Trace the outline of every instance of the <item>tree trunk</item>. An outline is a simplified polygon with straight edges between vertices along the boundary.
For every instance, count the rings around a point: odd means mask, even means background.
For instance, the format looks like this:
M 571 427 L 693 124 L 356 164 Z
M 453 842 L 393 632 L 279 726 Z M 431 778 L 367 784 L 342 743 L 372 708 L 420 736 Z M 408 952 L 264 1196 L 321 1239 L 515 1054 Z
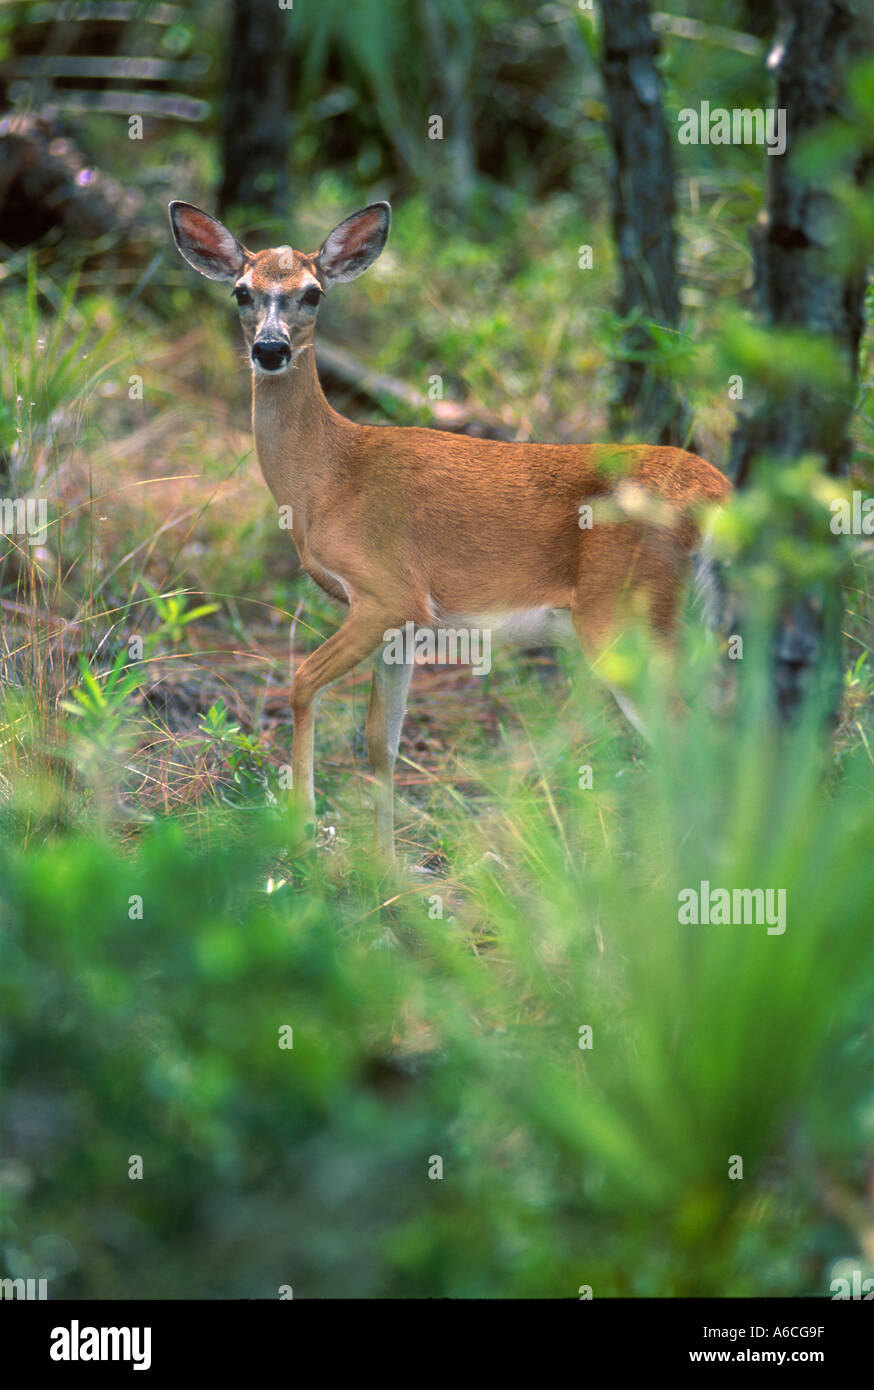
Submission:
M 432 186 L 435 207 L 447 206 L 461 219 L 468 217 L 476 173 L 475 145 L 471 104 L 472 72 L 477 50 L 475 22 L 465 8 L 466 0 L 438 7 L 430 0 L 419 0 L 419 8 L 427 55 L 437 94 L 436 109 L 445 118 L 445 156 L 437 160 L 437 176 Z
M 825 471 L 835 477 L 845 471 L 850 450 L 847 432 L 857 380 L 859 345 L 863 328 L 864 268 L 852 273 L 830 264 L 827 225 L 833 202 L 821 178 L 813 182 L 801 171 L 796 156 L 801 137 L 841 112 L 846 65 L 864 46 L 862 8 L 868 0 L 778 0 L 778 34 L 769 63 L 776 73 L 776 107 L 786 109 L 787 154 L 767 159 L 769 182 L 766 216 L 752 235 L 757 303 L 768 324 L 827 338 L 839 352 L 843 371 L 843 390 L 819 393 L 806 382 L 779 401 L 759 404 L 738 428 L 732 441 L 731 470 L 739 487 L 748 483 L 756 456 L 765 455 L 773 464 L 819 454 Z M 777 707 L 784 720 L 794 718 L 815 676 L 830 714 L 836 713 L 841 685 L 841 593 L 837 579 L 799 593 L 786 579 L 775 633 L 774 676 Z M 796 529 L 801 537 L 805 530 L 800 517 Z
M 290 128 L 286 38 L 291 11 L 281 8 L 276 0 L 233 0 L 230 26 L 227 77 L 223 114 L 223 179 L 219 196 L 219 211 L 224 214 L 232 205 L 243 204 L 280 215 L 287 215 L 289 196 L 288 166 L 290 150 Z
M 623 319 L 630 319 L 611 412 L 614 431 L 621 436 L 630 432 L 655 443 L 684 443 L 684 413 L 673 386 L 651 359 L 657 350 L 647 322 L 675 328 L 679 321 L 679 300 L 675 253 L 672 143 L 662 111 L 660 82 L 655 60 L 660 46 L 651 26 L 648 0 L 611 0 L 602 7 L 603 31 L 602 72 L 610 115 L 610 134 L 614 160 L 612 179 L 612 216 L 620 273 L 619 309 Z

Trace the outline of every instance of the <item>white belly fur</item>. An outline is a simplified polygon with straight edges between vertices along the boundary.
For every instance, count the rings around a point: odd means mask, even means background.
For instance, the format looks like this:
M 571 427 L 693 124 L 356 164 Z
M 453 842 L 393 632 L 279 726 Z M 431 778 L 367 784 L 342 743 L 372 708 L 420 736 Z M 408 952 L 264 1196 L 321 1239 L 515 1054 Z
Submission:
M 435 632 L 441 628 L 464 628 L 491 632 L 493 640 L 505 644 L 532 646 L 543 644 L 575 644 L 574 630 L 567 609 L 540 608 L 500 614 L 460 614 L 441 616 L 440 622 L 433 625 Z

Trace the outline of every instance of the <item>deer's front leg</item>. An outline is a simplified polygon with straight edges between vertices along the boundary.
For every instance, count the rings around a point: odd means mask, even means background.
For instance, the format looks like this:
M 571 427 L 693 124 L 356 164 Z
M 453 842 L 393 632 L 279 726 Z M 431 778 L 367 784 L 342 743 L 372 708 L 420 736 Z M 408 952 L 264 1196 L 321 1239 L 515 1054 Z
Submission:
M 386 661 L 387 648 L 383 647 L 375 659 L 366 727 L 366 739 L 369 757 L 374 774 L 375 838 L 378 853 L 388 861 L 394 858 L 393 778 L 400 734 L 413 667 L 411 661 Z
M 340 628 L 304 660 L 294 678 L 291 694 L 293 722 L 292 778 L 295 798 L 309 821 L 315 823 L 314 776 L 314 702 L 320 691 L 355 667 L 358 663 L 374 652 L 381 643 L 388 624 L 383 613 L 353 605 Z

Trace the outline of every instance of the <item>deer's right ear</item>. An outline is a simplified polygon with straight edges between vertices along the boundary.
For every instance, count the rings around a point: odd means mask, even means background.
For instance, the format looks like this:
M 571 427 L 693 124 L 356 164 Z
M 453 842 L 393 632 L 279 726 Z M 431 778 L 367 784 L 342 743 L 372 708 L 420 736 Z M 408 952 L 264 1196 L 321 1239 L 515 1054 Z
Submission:
M 210 279 L 232 281 L 238 279 L 246 266 L 248 253 L 220 221 L 187 202 L 175 201 L 169 204 L 170 221 L 175 241 L 180 253 L 192 267 Z

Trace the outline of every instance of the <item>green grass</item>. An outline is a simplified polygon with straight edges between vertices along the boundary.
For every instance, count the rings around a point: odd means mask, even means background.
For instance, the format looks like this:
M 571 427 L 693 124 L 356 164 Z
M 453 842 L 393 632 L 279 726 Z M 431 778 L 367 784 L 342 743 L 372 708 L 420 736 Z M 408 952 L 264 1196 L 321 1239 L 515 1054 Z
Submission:
M 567 738 L 570 708 L 582 725 L 599 715 L 577 686 L 557 722 L 532 702 L 496 765 L 481 756 L 478 795 L 445 799 L 440 821 L 449 867 L 385 882 L 352 838 L 329 851 L 289 851 L 300 831 L 289 811 L 250 797 L 232 813 L 204 814 L 196 835 L 163 816 L 124 847 L 108 837 L 71 835 L 22 852 L 8 835 L 1 842 L 0 1050 L 6 1085 L 4 1228 L 10 1272 L 51 1277 L 52 1296 L 273 1296 L 287 1283 L 300 1295 L 570 1296 L 585 1283 L 598 1295 L 823 1294 L 835 1259 L 864 1256 L 865 1167 L 872 1129 L 870 1011 L 874 978 L 871 766 L 861 753 L 828 791 L 807 732 L 778 758 L 774 734 L 753 712 L 719 725 L 702 710 L 683 725 L 666 724 L 646 758 L 627 764 L 612 737 L 587 750 L 594 786 L 580 790 Z M 780 936 L 760 925 L 690 926 L 678 923 L 678 892 L 705 879 L 719 887 L 785 887 L 788 925 Z M 143 1158 L 142 1180 L 127 1176 L 133 1154 Z M 282 1026 L 293 1028 L 293 1049 L 278 1046 Z M 744 1177 L 728 1176 L 739 1155 Z

